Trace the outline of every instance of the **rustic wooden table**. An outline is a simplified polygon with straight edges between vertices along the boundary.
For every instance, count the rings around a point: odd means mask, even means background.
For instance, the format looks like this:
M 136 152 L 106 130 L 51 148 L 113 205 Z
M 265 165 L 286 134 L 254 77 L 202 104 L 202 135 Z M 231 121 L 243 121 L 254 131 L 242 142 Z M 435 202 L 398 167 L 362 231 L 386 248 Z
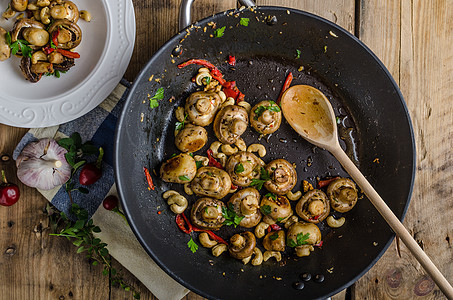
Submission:
M 404 224 L 450 282 L 453 282 L 453 206 L 451 202 L 453 193 L 453 73 L 453 0 L 428 1 L 422 0 L 370 0 L 366 1 L 350 0 L 257 0 L 257 5 L 277 5 L 297 8 L 322 16 L 345 28 L 362 40 L 385 64 L 400 87 L 407 103 L 414 128 L 417 150 L 417 169 L 415 185 L 411 203 Z M 119 299 L 132 298 L 129 293 L 110 285 L 108 277 L 102 275 L 102 269 L 88 265 L 83 255 L 77 255 L 74 246 L 64 239 L 51 237 L 40 231 L 46 223 L 46 216 L 41 212 L 47 201 L 35 190 L 20 184 L 15 176 L 15 162 L 6 158 L 0 162 L 0 168 L 5 169 L 12 182 L 18 183 L 22 194 L 19 202 L 10 208 L 0 206 L 0 299 Z M 423 270 L 403 245 L 398 258 L 395 241 L 377 264 L 346 292 L 335 295 L 335 299 L 415 299 L 414 286 L 418 284 L 427 290 L 427 295 L 421 299 L 445 299 L 437 287 L 432 288 Z M 177 32 L 177 17 L 180 0 L 134 0 L 137 29 L 135 50 L 125 77 L 132 81 L 154 52 L 168 39 Z M 197 0 L 194 9 L 194 18 L 198 19 L 236 6 L 236 0 Z M 0 156 L 11 156 L 15 146 L 27 130 L 0 125 Z M 156 298 L 142 284 L 116 262 L 115 266 L 125 274 L 127 280 L 138 287 L 143 300 Z M 391 288 L 391 279 L 400 278 L 399 288 Z M 195 299 L 202 298 L 191 292 L 185 299 Z

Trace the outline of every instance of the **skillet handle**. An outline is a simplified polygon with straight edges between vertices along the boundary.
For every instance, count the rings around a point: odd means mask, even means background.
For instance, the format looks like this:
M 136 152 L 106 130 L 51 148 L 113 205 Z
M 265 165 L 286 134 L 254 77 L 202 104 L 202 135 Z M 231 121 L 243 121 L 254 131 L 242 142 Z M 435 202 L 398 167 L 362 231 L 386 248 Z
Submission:
M 192 23 L 191 20 L 191 11 L 192 5 L 195 0 L 182 0 L 179 13 L 179 31 L 181 31 Z M 239 0 L 240 4 L 247 7 L 256 6 L 256 5 L 253 0 Z

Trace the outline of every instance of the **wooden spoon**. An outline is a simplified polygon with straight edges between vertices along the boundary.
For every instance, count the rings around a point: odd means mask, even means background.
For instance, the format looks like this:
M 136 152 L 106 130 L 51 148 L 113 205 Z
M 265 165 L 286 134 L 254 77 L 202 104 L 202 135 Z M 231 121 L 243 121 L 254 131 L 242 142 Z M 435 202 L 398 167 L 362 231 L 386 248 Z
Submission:
M 399 237 L 436 283 L 442 291 L 449 299 L 453 299 L 453 288 L 414 239 L 363 175 L 341 148 L 338 139 L 336 120 L 334 112 L 329 101 L 322 92 L 313 87 L 305 85 L 297 85 L 286 90 L 282 96 L 280 104 L 285 118 L 297 133 L 311 143 L 327 150 L 334 155 L 344 168 L 360 187 L 369 199 L 393 230 Z

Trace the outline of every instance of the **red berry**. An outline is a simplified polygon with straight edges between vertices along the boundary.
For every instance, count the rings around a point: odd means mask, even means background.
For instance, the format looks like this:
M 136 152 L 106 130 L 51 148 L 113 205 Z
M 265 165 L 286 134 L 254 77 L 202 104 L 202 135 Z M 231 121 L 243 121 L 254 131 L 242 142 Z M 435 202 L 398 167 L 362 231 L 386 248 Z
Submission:
M 98 168 L 97 168 L 95 164 L 91 163 L 90 164 L 86 164 L 82 169 L 79 176 L 79 180 L 80 184 L 85 185 L 89 185 L 93 184 L 98 181 L 101 177 L 102 175 L 102 171 Z
M 107 210 L 112 210 L 117 207 L 119 202 L 118 198 L 114 195 L 108 195 L 103 201 L 103 207 Z
M 8 183 L 6 179 L 5 172 L 2 170 L 1 172 L 3 181 L 0 185 L 0 205 L 5 206 L 10 206 L 16 203 L 19 199 L 20 195 L 20 191 L 17 185 L 16 184 Z

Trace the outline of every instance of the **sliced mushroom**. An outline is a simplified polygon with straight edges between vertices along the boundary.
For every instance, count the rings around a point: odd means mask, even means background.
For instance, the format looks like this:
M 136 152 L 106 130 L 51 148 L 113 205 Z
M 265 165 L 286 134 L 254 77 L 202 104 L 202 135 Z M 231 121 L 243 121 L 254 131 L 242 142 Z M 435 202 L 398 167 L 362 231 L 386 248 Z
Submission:
M 178 155 L 171 158 L 162 164 L 160 171 L 160 175 L 162 179 L 167 182 L 182 183 L 187 183 L 191 181 L 195 177 L 197 170 L 196 164 L 194 159 L 190 155 L 182 153 Z
M 289 217 L 293 215 L 293 212 L 289 200 L 284 196 L 279 196 L 268 194 L 262 198 L 260 208 L 261 212 L 264 214 L 263 221 L 268 224 L 274 224 L 277 222 L 285 222 Z
M 219 141 L 225 144 L 231 144 L 235 143 L 240 136 L 244 133 L 247 128 L 248 124 L 248 114 L 245 108 L 235 105 L 230 105 L 225 107 L 216 115 L 213 126 L 214 132 Z
M 4 28 L 0 27 L 0 61 L 4 61 L 8 59 L 9 58 L 11 54 L 11 50 L 7 42 L 6 41 L 6 36 L 7 32 Z
M 310 252 L 314 250 L 313 245 L 320 243 L 321 239 L 321 232 L 317 226 L 311 223 L 297 222 L 290 226 L 288 230 L 287 237 L 287 245 L 296 249 L 296 255 L 300 257 L 305 256 L 309 256 Z
M 25 29 L 30 28 L 40 29 L 45 31 L 45 25 L 37 21 L 32 20 L 23 18 L 16 21 L 14 25 L 13 29 L 11 33 L 11 43 L 13 43 L 21 39 L 25 39 L 24 34 Z M 33 45 L 29 45 L 33 50 L 37 50 L 42 46 L 38 46 L 31 44 Z M 17 53 L 18 55 L 22 55 L 22 51 L 18 51 Z
M 193 126 L 191 127 L 187 126 L 179 131 L 175 139 L 175 143 L 178 149 L 183 152 L 194 152 L 202 148 L 206 143 L 208 138 L 207 132 L 203 127 L 199 126 Z
M 82 31 L 78 25 L 66 19 L 61 20 L 57 20 L 51 24 L 48 30 L 50 36 L 57 35 L 57 39 L 58 43 L 57 47 L 63 49 L 72 49 L 76 47 L 81 43 L 82 39 Z M 57 34 L 58 31 L 58 36 Z
M 185 108 L 185 112 L 189 121 L 195 125 L 202 126 L 206 126 L 210 124 L 213 120 L 221 102 L 221 99 L 217 93 L 211 92 L 206 92 L 201 91 L 192 93 L 186 101 Z
M 265 166 L 265 168 L 269 175 L 271 180 L 264 183 L 265 188 L 269 191 L 275 194 L 280 195 L 285 195 L 288 191 L 292 190 L 295 185 L 297 181 L 297 174 L 295 168 L 287 161 L 283 159 L 279 159 L 272 161 Z
M 284 251 L 286 246 L 285 241 L 285 234 L 284 230 L 280 230 L 278 231 L 272 231 L 267 234 L 266 235 L 263 240 L 263 245 L 266 250 L 275 251 Z
M 252 127 L 258 132 L 262 134 L 269 134 L 274 132 L 280 127 L 282 119 L 282 115 L 280 107 L 276 103 L 272 101 L 261 101 L 252 108 L 250 112 L 250 122 Z
M 306 193 L 299 201 L 296 206 L 295 211 L 301 218 L 307 222 L 314 223 L 318 223 L 324 220 L 329 215 L 330 211 L 330 205 L 326 195 L 322 190 L 315 189 Z
M 25 40 L 30 43 L 30 44 L 35 46 L 42 47 L 46 45 L 49 41 L 49 34 L 45 29 L 29 27 L 24 29 L 22 34 Z
M 63 61 L 62 63 L 54 64 L 54 70 L 59 70 L 57 71 L 65 72 L 69 70 L 69 69 L 75 65 L 75 60 L 72 58 L 70 58 L 63 56 Z M 52 52 L 53 53 L 56 51 Z
M 339 212 L 346 212 L 350 210 L 354 207 L 357 202 L 358 196 L 356 187 L 353 181 L 349 179 L 345 178 L 338 178 L 330 183 L 327 189 L 327 195 L 330 200 L 330 204 L 333 209 Z
M 256 245 L 256 240 L 254 234 L 250 232 L 246 231 L 235 235 L 231 237 L 230 242 L 228 249 L 231 256 L 237 259 L 243 259 L 252 255 L 254 249 Z
M 250 228 L 256 226 L 260 221 L 262 216 L 259 208 L 260 200 L 260 195 L 258 191 L 254 188 L 247 188 L 237 192 L 232 196 L 228 202 L 228 206 L 232 208 L 238 217 L 244 217 L 238 225 L 246 228 Z
M 41 79 L 42 75 L 42 72 L 41 74 L 35 73 L 32 72 L 31 67 L 32 66 L 31 62 L 31 58 L 23 56 L 21 60 L 20 68 L 26 80 L 30 81 L 31 83 L 35 83 L 39 81 Z
M 194 193 L 201 196 L 214 197 L 212 198 L 220 199 L 226 196 L 230 190 L 231 186 L 231 180 L 229 176 L 225 171 L 215 167 L 202 167 L 198 169 L 195 177 L 191 183 L 191 188 Z
M 17 12 L 21 12 L 26 10 L 28 5 L 28 0 L 11 0 L 11 4 L 10 4 L 12 9 Z
M 215 199 L 206 197 L 198 199 L 192 208 L 190 217 L 193 225 L 200 229 L 211 230 L 218 230 L 222 226 L 225 219 L 222 213 L 222 208 L 226 206 L 222 201 Z
M 240 151 L 230 156 L 225 166 L 226 170 L 230 176 L 232 183 L 239 186 L 246 187 L 250 185 L 253 179 L 260 179 L 260 169 L 264 166 L 264 162 L 253 154 L 253 153 L 245 151 Z

